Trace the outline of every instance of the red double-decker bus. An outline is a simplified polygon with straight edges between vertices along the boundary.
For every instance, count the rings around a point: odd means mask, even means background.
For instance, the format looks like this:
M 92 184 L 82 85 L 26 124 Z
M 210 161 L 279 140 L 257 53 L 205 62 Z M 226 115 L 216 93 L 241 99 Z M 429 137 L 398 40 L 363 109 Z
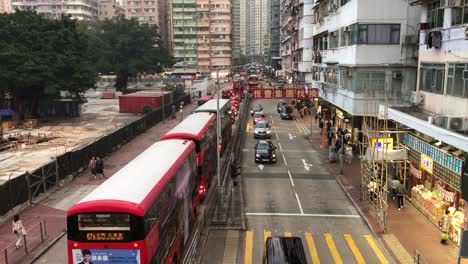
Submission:
M 190 115 L 161 138 L 161 140 L 176 139 L 182 139 L 194 141 L 197 156 L 198 174 L 199 172 L 198 185 L 198 193 L 201 200 L 205 199 L 206 192 L 209 188 L 212 178 L 216 169 L 216 115 L 213 113 L 202 112 L 196 113 Z
M 68 264 L 77 264 L 85 260 L 95 263 L 124 263 L 133 264 L 164 263 L 179 263 L 184 247 L 188 240 L 197 212 L 199 203 L 196 178 L 197 174 L 195 145 L 192 141 L 182 140 L 165 140 L 154 144 L 103 183 L 78 203 L 71 207 L 67 213 L 68 259 Z
M 198 99 L 198 106 L 201 106 L 202 105 L 213 98 L 213 96 L 209 95 L 205 96 L 204 96 Z

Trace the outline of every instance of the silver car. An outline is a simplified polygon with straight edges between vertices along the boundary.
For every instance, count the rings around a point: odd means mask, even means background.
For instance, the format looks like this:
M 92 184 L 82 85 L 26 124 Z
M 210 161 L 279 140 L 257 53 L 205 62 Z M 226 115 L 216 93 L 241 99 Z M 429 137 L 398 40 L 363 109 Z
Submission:
M 254 126 L 254 138 L 271 138 L 271 132 L 269 123 L 266 121 L 258 121 Z

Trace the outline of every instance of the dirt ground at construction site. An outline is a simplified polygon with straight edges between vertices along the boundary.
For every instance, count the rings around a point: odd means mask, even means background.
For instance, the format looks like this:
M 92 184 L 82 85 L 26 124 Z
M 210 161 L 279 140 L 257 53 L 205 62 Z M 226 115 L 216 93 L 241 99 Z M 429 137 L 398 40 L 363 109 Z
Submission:
M 0 151 L 0 182 L 7 181 L 28 171 L 33 171 L 48 162 L 56 156 L 88 144 L 140 118 L 142 115 L 119 113 L 119 104 L 118 99 L 102 99 L 88 98 L 88 102 L 83 105 L 80 117 L 66 118 L 56 118 L 45 120 L 39 120 L 37 124 L 34 128 L 25 128 L 7 129 L 3 131 L 3 138 L 8 140 L 5 148 Z

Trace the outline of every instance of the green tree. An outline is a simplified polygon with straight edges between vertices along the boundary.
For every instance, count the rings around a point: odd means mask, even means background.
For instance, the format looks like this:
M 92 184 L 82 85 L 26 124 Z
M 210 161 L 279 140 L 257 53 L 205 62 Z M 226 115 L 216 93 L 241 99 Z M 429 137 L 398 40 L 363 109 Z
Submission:
M 239 58 L 234 61 L 234 66 L 239 66 L 244 65 L 249 63 L 249 61 L 250 61 L 248 56 L 241 54 Z
M 167 50 L 163 47 L 157 27 L 156 25 L 140 24 L 134 19 L 129 20 L 120 18 L 118 19 L 101 21 L 83 22 L 80 26 L 81 30 L 89 34 L 90 42 L 89 52 L 95 56 L 96 70 L 103 73 L 108 73 L 112 72 L 117 75 L 116 86 L 117 90 L 122 90 L 126 88 L 129 77 L 135 77 L 139 74 L 146 73 L 157 73 L 162 72 L 163 68 L 168 66 L 172 66 L 174 62 L 172 57 Z
M 77 30 L 77 22 L 67 17 L 57 20 L 50 20 L 30 11 L 18 11 L 11 14 L 0 14 L 0 100 L 4 100 L 5 95 L 9 94 L 12 99 L 13 108 L 22 116 L 23 113 L 30 113 L 34 116 L 38 114 L 38 103 L 60 97 L 60 92 L 65 91 L 77 98 L 81 98 L 81 94 L 86 90 L 94 86 L 97 77 L 87 56 L 83 53 L 87 48 L 87 36 Z

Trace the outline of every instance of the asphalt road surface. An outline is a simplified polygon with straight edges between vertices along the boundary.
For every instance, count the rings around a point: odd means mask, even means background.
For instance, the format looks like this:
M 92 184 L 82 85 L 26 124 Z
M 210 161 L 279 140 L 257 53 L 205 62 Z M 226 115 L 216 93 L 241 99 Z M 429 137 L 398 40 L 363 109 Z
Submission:
M 276 147 L 277 162 L 273 164 L 255 164 L 253 147 L 256 141 L 253 137 L 252 119 L 246 129 L 246 139 L 243 146 L 242 169 L 243 198 L 246 217 L 246 231 L 228 230 L 210 231 L 201 263 L 263 263 L 264 243 L 268 236 L 295 236 L 301 238 L 309 263 L 393 263 L 393 261 L 379 243 L 347 197 L 319 155 L 304 136 L 311 131 L 311 123 L 305 124 L 302 120 L 281 120 L 276 110 L 277 100 L 255 100 L 253 104 L 261 103 L 272 127 L 271 139 Z M 315 128 L 311 133 L 320 133 Z

